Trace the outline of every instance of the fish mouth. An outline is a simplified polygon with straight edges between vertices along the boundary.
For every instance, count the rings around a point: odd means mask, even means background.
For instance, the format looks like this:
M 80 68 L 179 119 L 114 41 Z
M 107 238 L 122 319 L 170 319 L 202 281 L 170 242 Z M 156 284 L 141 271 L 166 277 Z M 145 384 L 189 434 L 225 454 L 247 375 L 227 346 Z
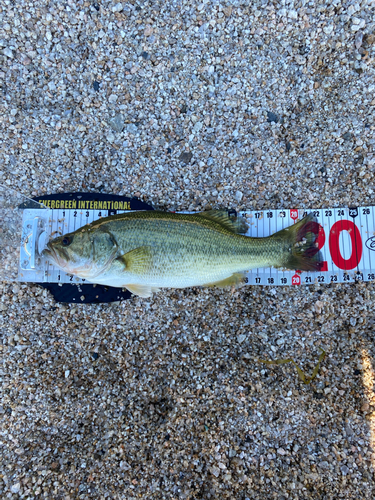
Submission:
M 50 261 L 54 264 L 63 269 L 66 267 L 66 264 L 68 260 L 68 256 L 64 250 L 65 249 L 60 249 L 60 253 L 61 252 L 66 255 L 60 256 L 56 249 L 51 245 L 51 241 L 47 243 L 47 248 L 43 249 L 42 255 L 44 256 Z

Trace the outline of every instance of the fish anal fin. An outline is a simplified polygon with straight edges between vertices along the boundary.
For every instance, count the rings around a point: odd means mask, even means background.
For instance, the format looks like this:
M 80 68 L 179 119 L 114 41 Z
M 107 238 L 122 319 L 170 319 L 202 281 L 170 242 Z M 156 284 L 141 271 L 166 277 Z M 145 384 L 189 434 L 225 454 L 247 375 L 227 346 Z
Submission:
M 146 272 L 150 268 L 152 261 L 151 247 L 147 246 L 143 246 L 134 249 L 119 257 L 117 257 L 117 261 L 123 264 L 126 270 L 134 274 L 142 274 Z
M 156 287 L 148 286 L 150 285 L 132 284 L 127 284 L 129 285 L 124 285 L 126 289 L 128 289 L 132 294 L 145 298 L 149 298 L 151 297 L 153 293 L 158 292 L 160 289 Z
M 223 288 L 229 286 L 237 286 L 241 284 L 243 282 L 244 278 L 244 274 L 240 273 L 234 273 L 234 274 L 220 281 L 206 284 L 203 286 L 212 287 L 216 287 Z
M 198 215 L 206 219 L 214 221 L 218 223 L 223 227 L 235 234 L 244 234 L 248 231 L 248 226 L 245 221 L 242 217 L 230 216 L 228 210 L 210 210 L 205 212 L 200 212 Z

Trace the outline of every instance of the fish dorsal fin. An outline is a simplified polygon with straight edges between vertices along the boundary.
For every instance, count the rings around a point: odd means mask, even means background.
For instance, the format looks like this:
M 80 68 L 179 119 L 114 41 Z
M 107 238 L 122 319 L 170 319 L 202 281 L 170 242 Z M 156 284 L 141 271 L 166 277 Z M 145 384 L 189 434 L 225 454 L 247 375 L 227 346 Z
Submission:
M 117 258 L 117 260 L 124 264 L 126 270 L 132 273 L 141 275 L 146 272 L 152 264 L 152 260 L 151 247 L 147 246 L 142 246 L 130 251 L 123 255 Z
M 204 212 L 200 212 L 198 215 L 206 219 L 214 221 L 218 223 L 223 227 L 235 234 L 244 234 L 248 231 L 248 226 L 245 221 L 242 217 L 233 216 L 229 216 L 228 210 L 211 210 Z
M 134 284 L 126 285 L 125 286 L 129 291 L 135 295 L 145 298 L 147 298 L 151 297 L 153 293 L 158 292 L 160 289 L 156 287 L 149 286 L 149 285 Z

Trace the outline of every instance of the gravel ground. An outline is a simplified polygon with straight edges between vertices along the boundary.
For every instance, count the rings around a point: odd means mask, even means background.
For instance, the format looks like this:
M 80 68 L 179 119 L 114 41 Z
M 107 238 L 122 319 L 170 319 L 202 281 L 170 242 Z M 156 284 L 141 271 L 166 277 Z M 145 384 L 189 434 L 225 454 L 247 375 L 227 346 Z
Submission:
M 162 292 L 149 300 L 136 297 L 120 305 L 59 305 L 38 285 L 2 283 L 1 288 L 1 432 L 0 498 L 97 499 L 369 499 L 374 498 L 375 430 L 374 359 L 375 283 L 284 288 L 246 287 L 239 290 L 192 289 Z M 232 207 L 242 209 L 325 207 L 373 204 L 375 167 L 374 142 L 374 58 L 375 46 L 374 1 L 286 2 L 205 1 L 196 4 L 185 0 L 112 2 L 2 0 L 0 8 L 1 162 L 0 181 L 30 196 L 72 190 L 97 191 L 136 196 L 166 211 Z M 262 366 L 256 359 L 292 357 L 310 374 L 320 354 L 319 346 L 328 352 L 317 377 L 309 387 L 302 384 L 293 365 Z

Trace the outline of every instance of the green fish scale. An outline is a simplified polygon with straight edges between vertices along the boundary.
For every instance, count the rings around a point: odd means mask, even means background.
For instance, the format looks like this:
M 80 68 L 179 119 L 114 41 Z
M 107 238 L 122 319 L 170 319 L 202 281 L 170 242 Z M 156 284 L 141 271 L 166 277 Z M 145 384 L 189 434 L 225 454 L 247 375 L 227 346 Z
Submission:
M 243 272 L 249 269 L 253 268 L 279 264 L 281 252 L 284 246 L 283 242 L 268 238 L 251 238 L 236 234 L 218 222 L 193 214 L 183 214 L 163 213 L 154 211 L 130 213 L 113 216 L 109 219 L 101 219 L 91 224 L 91 230 L 104 229 L 113 235 L 121 251 L 125 254 L 139 247 L 149 247 L 151 251 L 152 263 L 145 273 L 140 277 L 138 282 L 163 286 L 185 286 L 193 276 L 196 284 L 204 284 L 220 280 L 236 272 Z

